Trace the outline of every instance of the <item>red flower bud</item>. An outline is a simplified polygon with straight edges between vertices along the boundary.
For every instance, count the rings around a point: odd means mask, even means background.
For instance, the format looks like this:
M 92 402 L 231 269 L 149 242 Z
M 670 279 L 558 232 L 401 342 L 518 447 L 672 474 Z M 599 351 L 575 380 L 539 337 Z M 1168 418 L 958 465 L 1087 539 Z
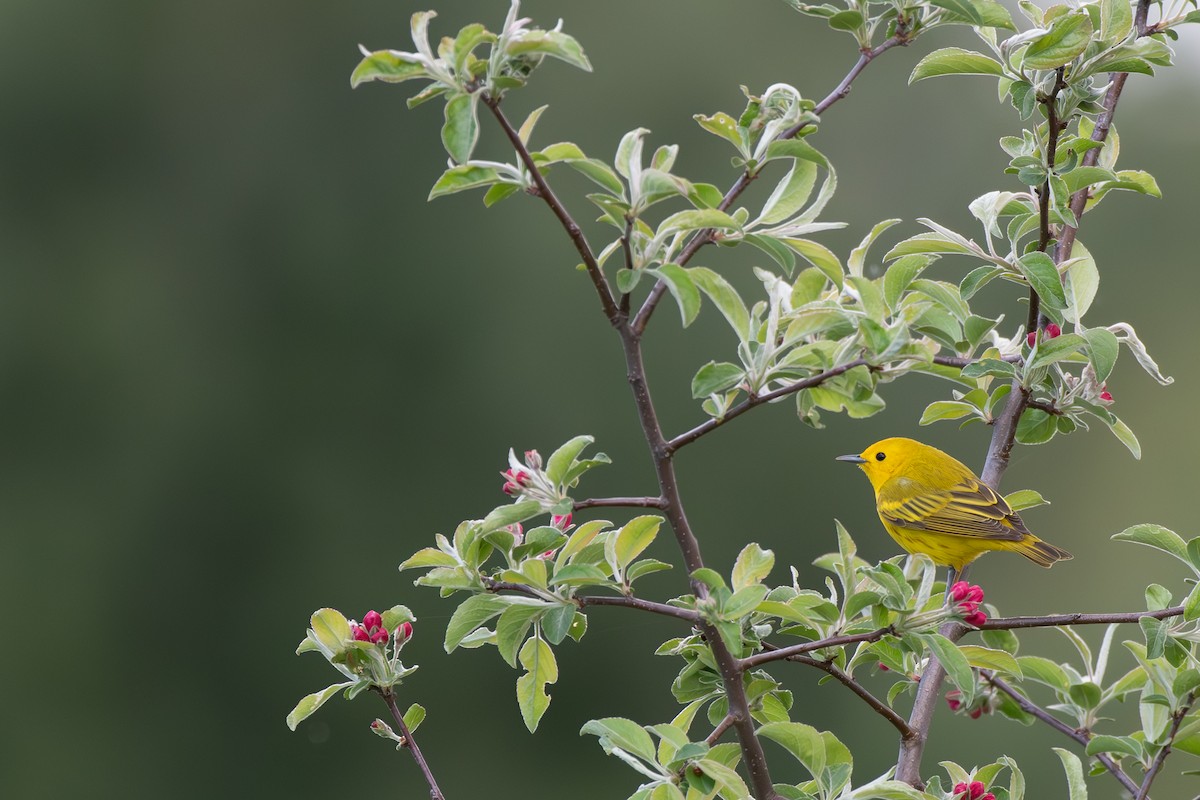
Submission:
M 353 639 L 357 641 L 370 641 L 370 635 L 364 628 L 358 625 L 352 625 L 351 627 Z
M 362 625 L 370 631 L 370 630 L 382 627 L 383 624 L 381 615 L 373 609 L 364 615 Z
M 963 618 L 963 621 L 967 624 L 977 628 L 981 627 L 987 620 L 986 614 L 981 611 L 976 611 Z
M 961 696 L 961 692 L 958 690 L 952 690 L 946 693 L 945 698 L 947 703 L 951 710 L 957 712 L 962 707 Z
M 1099 397 L 1102 401 L 1109 402 L 1113 402 L 1113 397 L 1111 393 L 1106 390 L 1102 391 Z
M 969 787 L 967 783 L 960 782 L 953 787 L 952 794 L 957 799 L 960 795 L 965 798 L 969 795 Z
M 980 707 L 969 712 L 969 717 L 972 719 L 978 719 L 983 714 L 984 708 Z
M 970 586 L 964 581 L 958 581 L 950 587 L 950 594 L 953 600 L 958 601 L 966 600 Z
M 525 451 L 524 455 L 525 463 L 530 467 L 534 469 L 540 469 L 542 465 L 542 460 L 540 455 L 536 449 Z
M 409 622 L 405 622 L 399 625 L 395 633 L 397 642 L 404 642 L 412 638 L 413 632 L 413 625 Z
M 981 800 L 996 800 L 995 795 L 989 792 L 978 799 Z
M 1035 345 L 1037 336 L 1036 332 L 1032 331 L 1027 334 L 1026 340 L 1027 346 L 1031 347 L 1031 348 Z
M 986 788 L 982 782 L 978 781 L 973 781 L 969 787 L 969 797 L 973 800 L 981 800 Z
M 879 662 L 878 665 L 878 669 L 881 671 L 885 672 L 890 671 L 889 667 L 884 664 L 885 663 Z
M 552 515 L 552 526 L 559 529 L 561 531 L 566 531 L 571 526 L 572 516 L 571 512 L 564 515 Z
M 1061 335 L 1062 332 L 1060 326 L 1055 323 L 1051 322 L 1046 325 L 1045 331 L 1047 338 L 1053 339 Z

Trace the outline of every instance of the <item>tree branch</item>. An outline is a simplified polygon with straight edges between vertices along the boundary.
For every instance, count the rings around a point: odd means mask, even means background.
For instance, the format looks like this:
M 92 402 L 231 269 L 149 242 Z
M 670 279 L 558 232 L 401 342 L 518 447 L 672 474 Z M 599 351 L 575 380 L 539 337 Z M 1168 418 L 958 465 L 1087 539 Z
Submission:
M 613 497 L 591 498 L 574 502 L 573 509 L 578 510 L 593 508 L 620 507 L 663 508 L 666 503 L 662 497 L 646 497 Z
M 907 45 L 915 36 L 910 34 L 906 27 L 900 27 L 894 35 L 875 47 L 861 52 L 859 58 L 837 87 L 814 107 L 813 113 L 819 116 L 850 93 L 853 82 L 868 64 L 880 55 L 896 46 Z M 630 324 L 635 336 L 641 336 L 656 307 L 667 290 L 666 282 L 659 279 Z M 713 241 L 714 229 L 705 229 L 698 232 L 685 246 L 676 262 L 684 267 L 700 249 Z M 724 195 L 717 209 L 725 211 L 733 204 L 757 177 L 758 173 L 744 172 Z M 777 141 L 795 137 L 811 123 L 805 122 L 786 130 L 776 137 Z
M 440 789 L 432 772 L 412 734 L 405 723 L 402 715 L 390 690 L 376 690 L 390 710 L 401 735 L 404 739 L 404 747 L 409 749 L 423 774 L 430 789 L 429 793 L 431 800 L 444 800 L 444 796 Z
M 666 443 L 668 453 L 672 453 L 753 408 L 799 391 L 817 386 L 824 382 L 859 366 L 870 366 L 866 360 L 860 358 L 781 388 L 761 395 L 754 395 L 730 409 L 723 418 L 711 418 L 691 430 L 677 436 Z
M 787 660 L 812 666 L 825 672 L 840 682 L 863 700 L 877 713 L 894 726 L 904 739 L 915 737 L 916 732 L 911 728 L 906 720 L 885 703 L 876 697 L 862 685 L 831 661 L 815 659 L 804 655 L 792 655 Z
M 1182 605 L 1155 611 L 1108 613 L 1076 613 L 1056 615 L 1013 617 L 989 619 L 977 628 L 980 630 L 1006 630 L 1042 627 L 1124 623 L 1136 623 L 1143 617 L 1158 619 L 1164 619 L 1181 615 L 1184 609 Z
M 727 714 L 722 720 L 706 738 L 705 741 L 710 747 L 716 744 L 724 733 L 734 724 L 734 718 L 731 714 Z
M 1148 793 L 1151 786 L 1161 769 L 1167 757 L 1172 750 L 1172 746 L 1184 718 L 1195 701 L 1195 692 L 1190 692 L 1180 706 L 1173 714 L 1171 727 L 1167 740 L 1156 755 L 1150 767 L 1145 774 L 1141 785 L 1135 796 L 1135 800 L 1148 800 Z
M 789 659 L 794 656 L 829 647 L 834 647 L 863 642 L 871 642 L 876 641 L 888 635 L 895 635 L 895 630 L 891 625 L 868 633 L 842 635 L 786 647 L 776 647 L 772 645 L 770 649 L 742 658 L 740 662 L 742 669 L 751 669 L 773 661 Z
M 699 615 L 694 611 L 638 598 L 626 596 L 584 595 L 571 598 L 581 609 L 590 606 L 620 606 L 676 618 L 695 623 L 699 620 Z M 496 592 L 506 591 L 522 594 L 539 599 L 546 600 L 544 596 L 531 587 L 522 584 L 485 578 L 484 582 L 489 591 Z
M 1086 748 L 1092 736 L 1090 731 L 1074 729 L 1034 703 L 1007 683 L 988 670 L 980 670 L 981 675 L 987 682 L 1013 699 L 1020 708 Z M 1103 753 L 1098 753 L 1096 758 L 1130 794 L 1136 795 L 1139 789 L 1138 785 L 1133 781 L 1111 757 Z
M 935 355 L 932 359 L 932 363 L 943 366 L 962 368 L 976 362 L 977 358 L 969 357 L 945 356 Z M 1022 357 L 1018 355 L 1010 355 L 1008 356 L 1003 356 L 1000 360 L 1010 363 L 1019 363 Z
M 500 108 L 500 100 L 485 93 L 481 93 L 481 100 L 490 109 L 516 151 L 519 158 L 529 172 L 541 196 L 559 220 L 578 252 L 596 289 L 606 316 L 614 327 L 624 324 L 624 318 L 615 302 L 610 288 L 581 228 L 574 220 L 550 187 L 519 134 Z

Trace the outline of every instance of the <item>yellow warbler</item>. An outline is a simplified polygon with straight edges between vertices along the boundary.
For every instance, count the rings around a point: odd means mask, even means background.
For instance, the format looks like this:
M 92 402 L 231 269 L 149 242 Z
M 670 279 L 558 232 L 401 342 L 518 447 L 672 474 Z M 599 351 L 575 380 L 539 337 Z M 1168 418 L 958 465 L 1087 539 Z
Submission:
M 965 465 L 938 449 L 907 438 L 889 438 L 875 443 L 858 455 L 839 456 L 837 460 L 858 464 L 868 477 L 875 492 L 879 517 L 888 532 L 906 552 L 927 554 L 935 563 L 948 566 L 957 574 L 982 553 L 993 550 L 1006 550 L 1019 553 L 1045 568 L 1058 561 L 1072 558 L 1071 554 L 1034 536 L 1002 496 L 983 482 Z

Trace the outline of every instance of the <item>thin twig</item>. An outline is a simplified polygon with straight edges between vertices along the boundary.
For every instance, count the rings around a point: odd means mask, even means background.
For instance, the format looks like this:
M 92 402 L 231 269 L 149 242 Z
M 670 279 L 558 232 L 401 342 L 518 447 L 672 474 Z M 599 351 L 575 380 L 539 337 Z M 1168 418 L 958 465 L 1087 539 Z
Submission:
M 538 192 L 559 220 L 578 252 L 596 289 L 606 316 L 613 326 L 623 323 L 624 318 L 621 314 L 599 264 L 582 230 L 552 190 L 517 131 L 500 108 L 500 100 L 483 92 L 481 99 L 492 112 L 537 186 Z
M 665 500 L 661 497 L 612 497 L 590 498 L 573 502 L 573 509 L 578 510 L 592 508 L 619 507 L 660 508 L 665 507 Z
M 1164 619 L 1181 615 L 1184 610 L 1183 605 L 1155 611 L 1108 613 L 1077 613 L 1041 616 L 1010 617 L 989 619 L 977 628 L 980 630 L 1006 630 L 1042 627 L 1122 623 L 1136 623 L 1142 618 Z
M 699 615 L 694 611 L 638 598 L 626 596 L 582 595 L 570 599 L 581 608 L 589 606 L 620 606 L 676 618 L 693 623 L 699 621 Z M 513 592 L 543 600 L 547 599 L 532 587 L 519 583 L 486 579 L 483 581 L 490 592 Z
M 978 359 L 971 357 L 945 356 L 937 355 L 932 358 L 932 363 L 937 365 L 962 368 L 976 362 Z M 1017 363 L 1021 361 L 1021 356 L 1017 355 L 1002 356 L 1000 360 L 1010 363 Z
M 670 454 L 753 408 L 799 391 L 817 386 L 852 369 L 861 366 L 868 366 L 868 362 L 860 358 L 764 394 L 752 396 L 730 409 L 723 417 L 710 419 L 690 430 L 671 439 L 666 445 Z
M 813 112 L 818 116 L 849 94 L 854 81 L 867 65 L 881 54 L 897 46 L 906 45 L 916 37 L 903 27 L 891 37 L 875 47 L 861 52 L 859 58 L 837 87 L 814 107 Z M 629 325 L 635 335 L 640 337 L 659 302 L 667 290 L 667 283 L 660 278 Z M 685 246 L 676 262 L 684 267 L 702 247 L 714 241 L 714 229 L 705 229 L 698 232 Z M 717 207 L 725 212 L 757 177 L 759 173 L 747 171 L 743 173 L 725 194 Z M 812 123 L 803 122 L 781 133 L 775 140 L 784 140 L 794 137 Z
M 1064 412 L 1052 403 L 1048 403 L 1030 398 L 1026 400 L 1025 404 L 1026 408 L 1036 409 L 1041 410 L 1052 416 L 1062 416 Z
M 785 647 L 780 647 L 768 650 L 742 658 L 740 662 L 743 669 L 751 669 L 773 661 L 784 660 L 792 656 L 830 647 L 834 647 L 863 642 L 873 642 L 889 635 L 895 635 L 895 630 L 891 625 L 868 633 L 841 635 Z
M 840 682 L 863 700 L 877 713 L 894 726 L 903 738 L 911 738 L 916 734 L 905 719 L 830 660 L 821 660 L 802 655 L 792 655 L 787 660 L 812 666 L 825 672 Z
M 1156 755 L 1150 767 L 1145 774 L 1141 785 L 1134 800 L 1148 800 L 1148 793 L 1151 786 L 1161 769 L 1167 757 L 1172 750 L 1172 746 L 1184 719 L 1195 701 L 1195 692 L 1190 692 L 1180 706 L 1172 715 L 1172 722 L 1167 740 Z
M 432 772 L 410 730 L 409 730 L 390 690 L 377 690 L 389 709 L 404 741 L 404 747 L 410 750 L 415 760 L 423 774 L 430 789 L 429 793 L 431 800 L 444 800 L 444 796 L 440 789 Z
M 727 714 L 708 736 L 704 739 L 709 746 L 715 745 L 721 737 L 733 724 L 735 720 L 732 714 Z
M 1090 731 L 1075 729 L 1055 717 L 988 670 L 980 670 L 982 677 L 990 684 L 1013 699 L 1021 709 L 1065 735 L 1086 748 L 1092 736 Z M 1095 757 L 1113 776 L 1124 787 L 1132 794 L 1136 794 L 1139 790 L 1138 786 L 1111 757 L 1104 753 L 1100 753 Z

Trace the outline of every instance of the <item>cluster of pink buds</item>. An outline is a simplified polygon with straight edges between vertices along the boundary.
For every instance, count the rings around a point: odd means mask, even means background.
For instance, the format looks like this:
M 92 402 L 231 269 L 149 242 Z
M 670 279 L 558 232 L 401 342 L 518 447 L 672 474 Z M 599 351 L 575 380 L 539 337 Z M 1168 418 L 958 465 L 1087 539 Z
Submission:
M 1059 337 L 1062 332 L 1060 326 L 1055 323 L 1049 322 L 1044 329 L 1043 339 L 1051 339 Z M 1037 331 L 1030 331 L 1026 338 L 1026 342 L 1029 347 L 1033 347 L 1038 339 Z
M 566 515 L 553 515 L 551 521 L 551 525 L 564 533 L 572 527 L 572 514 L 568 512 Z
M 988 791 L 983 783 L 979 781 L 973 781 L 969 783 L 959 783 L 954 786 L 952 792 L 952 796 L 953 800 L 996 800 L 994 794 Z
M 978 719 L 984 714 L 991 714 L 993 710 L 992 697 L 987 695 L 977 697 L 974 703 L 969 707 L 964 704 L 961 691 L 955 689 L 946 693 L 945 699 L 951 710 L 956 713 L 963 709 L 971 719 Z
M 987 619 L 986 614 L 978 609 L 984 598 L 984 593 L 981 587 L 977 585 L 971 585 L 964 581 L 959 581 L 950 587 L 950 596 L 954 603 L 956 611 L 962 614 L 964 623 L 978 628 L 985 623 Z
M 357 641 L 365 641 L 377 644 L 386 643 L 391 634 L 383 624 L 382 616 L 377 612 L 371 609 L 363 618 L 362 625 L 351 623 L 351 631 L 353 639 Z M 395 634 L 397 644 L 403 643 L 412 637 L 413 627 L 410 622 L 404 622 L 397 627 Z
M 520 468 L 511 468 L 502 472 L 501 475 L 505 478 L 505 482 L 502 488 L 505 494 L 512 496 L 519 495 L 522 491 L 530 482 L 531 478 L 530 473 Z

